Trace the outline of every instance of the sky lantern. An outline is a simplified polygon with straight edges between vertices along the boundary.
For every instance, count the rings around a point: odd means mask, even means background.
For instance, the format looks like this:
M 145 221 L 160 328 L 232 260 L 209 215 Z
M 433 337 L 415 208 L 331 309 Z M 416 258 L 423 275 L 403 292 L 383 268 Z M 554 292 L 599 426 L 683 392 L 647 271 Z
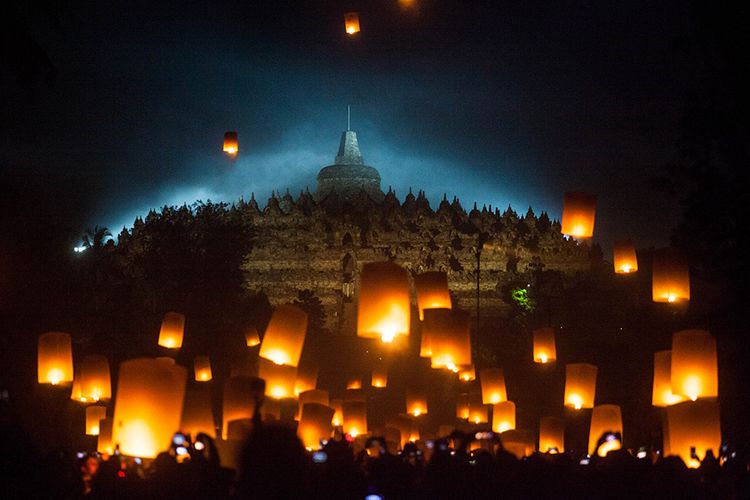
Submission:
M 155 458 L 158 453 L 168 449 L 173 435 L 179 429 L 187 378 L 187 371 L 184 367 L 176 365 L 171 366 L 150 358 L 141 358 L 121 362 L 114 411 L 113 438 L 123 454 L 143 458 Z
M 203 382 L 212 380 L 212 373 L 210 361 L 209 357 L 205 355 L 199 355 L 194 358 L 194 375 L 196 381 Z
M 591 238 L 594 232 L 595 212 L 597 199 L 595 195 L 581 192 L 566 192 L 564 196 L 564 204 L 561 225 L 561 233 L 565 235 L 572 236 L 576 238 Z
M 529 456 L 534 453 L 534 438 L 531 432 L 523 430 L 512 429 L 502 433 L 501 438 L 502 443 L 505 450 L 513 454 L 518 459 Z
M 342 404 L 342 409 L 343 429 L 344 433 L 348 434 L 352 437 L 356 437 L 363 434 L 367 434 L 368 430 L 367 423 L 367 410 L 366 403 L 362 401 L 344 401 Z
M 458 377 L 463 382 L 469 382 L 475 380 L 476 378 L 475 366 L 472 364 L 468 364 L 470 365 L 465 365 L 459 366 Z
M 424 311 L 427 309 L 452 309 L 452 304 L 448 286 L 447 272 L 431 271 L 416 276 L 414 280 L 416 296 L 420 319 L 424 321 Z
M 339 399 L 330 399 L 330 407 L 334 409 L 334 414 L 332 420 L 332 424 L 337 427 L 343 425 L 343 400 Z
M 709 448 L 713 451 L 714 456 L 718 457 L 722 440 L 720 424 L 720 412 L 718 400 L 700 400 L 696 401 L 689 401 L 666 407 L 668 432 L 665 432 L 665 439 L 669 439 L 669 454 L 680 456 L 688 467 L 695 468 L 700 467 L 700 460 L 704 459 Z M 691 457 L 693 448 L 698 459 Z M 665 456 L 667 447 L 665 442 Z
M 481 396 L 477 394 L 470 397 L 469 404 L 469 412 L 468 421 L 474 424 L 489 423 L 488 407 L 483 404 Z
M 420 388 L 409 387 L 406 391 L 406 413 L 417 417 L 428 413 L 427 398 L 425 392 Z
M 48 383 L 53 385 L 66 384 L 73 381 L 74 377 L 72 349 L 71 338 L 69 334 L 62 332 L 48 332 L 39 336 L 38 341 L 38 383 Z
M 429 328 L 425 328 L 422 324 L 421 332 L 419 357 L 424 358 L 431 358 L 432 354 L 432 348 L 430 335 L 431 333 Z
M 75 375 L 73 381 L 71 391 L 71 400 L 81 403 L 86 403 L 87 401 L 86 397 L 84 397 L 82 389 L 81 376 L 81 371 L 80 366 L 76 366 L 74 370 Z
M 415 418 L 409 415 L 398 415 L 398 416 L 390 418 L 386 420 L 386 428 L 394 428 L 398 430 L 400 435 L 399 445 L 401 449 L 410 442 L 415 442 L 420 439 L 420 435 L 418 423 Z
M 377 360 L 373 365 L 371 376 L 371 386 L 377 388 L 384 388 L 387 386 L 388 374 L 388 368 L 386 363 L 382 360 Z
M 350 36 L 360 32 L 360 28 L 359 15 L 357 12 L 349 12 L 344 14 L 345 28 L 346 33 Z
M 308 316 L 303 310 L 296 306 L 287 304 L 276 307 L 267 328 L 260 347 L 259 356 L 280 365 L 298 366 L 304 343 L 308 322 Z
M 456 418 L 465 420 L 469 420 L 470 406 L 471 399 L 469 394 L 463 393 L 465 394 L 459 394 L 456 401 Z
M 297 420 L 304 404 L 309 403 L 316 403 L 328 407 L 330 403 L 329 391 L 315 389 L 311 390 L 305 391 L 298 395 Z
M 238 136 L 237 132 L 233 131 L 228 131 L 224 133 L 223 150 L 228 156 L 232 157 L 236 157 L 238 153 Z
M 162 322 L 159 336 L 158 345 L 170 349 L 178 349 L 182 346 L 185 324 L 185 317 L 183 314 L 175 312 L 167 312 L 164 316 Z
M 180 430 L 194 438 L 200 433 L 206 434 L 213 438 L 216 438 L 216 425 L 214 419 L 212 407 L 211 394 L 207 387 L 201 387 L 194 389 L 189 389 L 186 393 L 181 419 Z
M 431 347 L 431 368 L 444 368 L 457 373 L 460 365 L 468 365 L 472 364 L 471 350 L 469 316 L 468 312 L 448 309 L 427 309 L 425 313 L 425 318 L 422 330 L 429 332 Z
M 295 395 L 298 395 L 303 392 L 316 389 L 318 376 L 318 368 L 315 364 L 304 362 L 306 361 L 302 359 L 297 369 L 297 377 L 295 383 Z
M 85 418 L 86 435 L 98 436 L 100 432 L 100 420 L 105 419 L 107 410 L 106 406 L 93 405 L 86 407 Z
M 565 406 L 578 410 L 584 408 L 593 408 L 594 404 L 597 372 L 597 367 L 593 365 L 584 363 L 566 364 L 566 376 L 564 402 Z
M 706 330 L 683 330 L 673 334 L 671 364 L 671 387 L 674 394 L 685 396 L 694 401 L 699 398 L 710 397 L 718 397 L 718 369 L 716 339 Z
M 245 338 L 247 347 L 254 347 L 260 344 L 260 340 L 258 332 L 257 327 L 252 324 L 245 332 Z
M 399 335 L 408 336 L 410 323 L 410 287 L 407 271 L 391 261 L 366 263 L 362 268 L 357 317 L 357 335 L 364 338 L 379 338 L 386 343 L 391 343 Z
M 102 355 L 90 355 L 85 357 L 81 365 L 81 396 L 88 401 L 109 401 L 111 398 L 111 384 L 109 363 L 106 357 Z
M 534 362 L 543 364 L 556 361 L 555 329 L 551 327 L 543 327 L 533 331 L 533 354 Z
M 266 359 L 260 357 L 259 362 L 259 377 L 265 381 L 265 394 L 270 397 L 275 399 L 294 398 L 295 394 L 294 390 L 297 376 L 297 367 L 288 365 L 280 365 Z
M 99 423 L 99 430 L 96 451 L 102 454 L 112 455 L 114 452 L 114 446 L 112 438 L 113 430 L 113 419 L 108 417 L 109 418 L 103 418 Z
M 506 401 L 492 405 L 493 409 L 492 428 L 494 432 L 500 433 L 517 428 L 516 427 L 516 405 L 511 401 Z
M 681 402 L 685 399 L 683 396 L 673 393 L 671 383 L 671 350 L 658 351 L 654 355 L 654 370 L 652 396 L 652 406 L 665 407 Z
M 690 285 L 689 268 L 686 260 L 676 249 L 670 248 L 666 248 L 653 251 L 652 270 L 652 298 L 654 302 L 673 303 L 685 302 L 690 300 Z
M 547 416 L 540 419 L 539 444 L 539 451 L 543 453 L 562 453 L 565 451 L 564 446 L 564 439 L 565 423 L 563 419 L 555 417 Z
M 638 269 L 638 262 L 635 248 L 631 240 L 627 239 L 625 240 L 619 240 L 614 242 L 613 255 L 613 262 L 615 274 L 627 274 L 636 272 Z
M 621 411 L 620 406 L 611 404 L 596 405 L 592 411 L 590 424 L 588 454 L 593 455 L 596 451 L 596 444 L 603 434 L 608 432 L 615 433 L 619 433 L 622 438 L 623 434 L 623 429 Z M 620 449 L 622 445 L 622 441 L 614 440 L 608 441 L 602 444 L 598 451 L 599 457 L 605 457 L 608 452 Z
M 507 400 L 507 395 L 503 369 L 498 368 L 488 368 L 480 371 L 479 375 L 482 393 L 482 404 L 496 404 Z
M 357 376 L 353 376 L 348 378 L 346 386 L 347 391 L 348 390 L 357 390 L 362 389 L 362 382 L 361 377 Z
M 307 402 L 302 405 L 300 418 L 297 431 L 298 435 L 302 441 L 303 445 L 309 450 L 317 450 L 321 448 L 321 440 L 326 440 L 330 438 L 332 430 L 332 420 L 334 413 L 334 409 L 320 403 Z
M 228 425 L 230 421 L 235 420 L 252 418 L 254 413 L 256 401 L 261 398 L 262 385 L 256 377 L 242 376 L 231 376 L 225 383 L 223 397 L 222 426 L 222 439 L 228 439 Z

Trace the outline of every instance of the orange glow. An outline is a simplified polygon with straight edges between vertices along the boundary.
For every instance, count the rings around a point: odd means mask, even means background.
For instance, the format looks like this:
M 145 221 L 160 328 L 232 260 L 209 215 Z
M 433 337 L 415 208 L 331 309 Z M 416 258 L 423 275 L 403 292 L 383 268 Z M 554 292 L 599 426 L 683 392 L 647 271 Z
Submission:
M 564 196 L 564 204 L 561 225 L 561 234 L 568 235 L 577 238 L 592 238 L 594 230 L 596 202 L 597 200 L 595 195 L 579 192 L 566 192 Z
M 555 448 L 559 454 L 564 452 L 564 439 L 565 423 L 562 419 L 548 416 L 540 418 L 539 447 L 539 452 L 546 453 Z
M 72 386 L 71 393 L 71 399 L 77 402 L 83 403 L 87 403 L 87 398 L 83 395 L 81 379 L 81 371 L 79 366 L 75 370 L 75 374 Z
M 583 363 L 566 364 L 566 373 L 565 394 L 564 398 L 565 406 L 578 410 L 585 408 L 593 408 L 596 388 L 597 366 Z
M 431 347 L 431 368 L 445 368 L 457 373 L 460 365 L 468 365 L 472 364 L 470 336 L 469 314 L 463 311 L 447 309 L 426 309 L 422 330 L 423 334 L 427 332 Z
M 418 423 L 412 416 L 406 415 L 401 415 L 386 420 L 386 428 L 393 428 L 399 430 L 400 438 L 399 445 L 402 450 L 404 446 L 410 442 L 415 442 L 420 439 L 420 435 Z
M 655 352 L 654 357 L 654 370 L 652 394 L 652 406 L 666 407 L 683 401 L 683 397 L 672 392 L 671 379 L 671 350 Z
M 230 156 L 236 156 L 238 152 L 238 136 L 237 132 L 232 131 L 228 131 L 224 133 L 223 152 L 227 153 Z
M 588 454 L 593 455 L 596 451 L 596 444 L 604 432 L 620 433 L 621 437 L 623 432 L 621 410 L 619 405 L 606 404 L 593 407 L 590 424 Z M 599 456 L 605 457 L 608 451 L 616 450 L 621 448 L 622 442 L 615 440 L 602 445 L 599 450 Z
M 376 262 L 364 264 L 361 274 L 361 283 L 359 296 L 357 320 L 357 335 L 364 338 L 379 338 L 385 343 L 392 343 L 396 336 L 408 336 L 410 319 L 410 291 L 408 275 L 405 269 L 392 262 Z
M 665 248 L 653 252 L 652 271 L 652 298 L 654 302 L 678 303 L 690 300 L 690 285 L 689 268 L 687 262 L 678 251 L 672 248 Z
M 685 396 L 694 401 L 699 398 L 718 397 L 718 368 L 716 342 L 715 338 L 706 330 L 684 330 L 673 334 L 672 345 L 671 374 L 671 389 L 674 394 Z
M 482 398 L 478 395 L 470 397 L 469 408 L 469 414 L 468 421 L 475 424 L 485 423 L 489 423 L 488 409 L 489 408 L 482 403 Z
M 183 407 L 180 428 L 183 433 L 189 434 L 194 438 L 199 433 L 204 433 L 214 438 L 216 437 L 216 427 L 213 415 L 210 390 L 206 387 L 187 390 Z
M 516 427 L 516 405 L 511 401 L 506 401 L 493 405 L 493 411 L 492 428 L 494 432 L 500 433 L 517 428 Z
M 212 373 L 210 361 L 209 357 L 204 355 L 199 355 L 194 358 L 194 376 L 196 381 L 203 382 L 212 380 Z
M 702 460 L 710 448 L 715 456 L 719 455 L 722 438 L 721 434 L 719 404 L 717 400 L 700 400 L 695 402 L 689 401 L 667 407 L 667 428 L 665 433 L 665 441 L 668 435 L 669 445 L 669 454 L 680 456 L 688 467 L 695 468 L 700 467 L 700 461 L 691 457 L 691 448 L 694 447 L 698 458 Z M 667 447 L 665 442 L 665 456 Z
M 353 35 L 360 32 L 360 25 L 359 16 L 357 12 L 350 12 L 344 14 L 345 26 L 345 30 L 348 35 Z
M 470 415 L 470 405 L 471 399 L 469 394 L 460 394 L 457 399 L 456 404 L 456 418 L 466 420 L 468 420 Z
M 182 314 L 174 312 L 167 312 L 164 316 L 162 322 L 159 336 L 158 345 L 170 349 L 177 349 L 181 348 L 183 340 L 185 324 L 185 316 Z
M 294 367 L 298 366 L 306 334 L 308 322 L 307 314 L 301 309 L 292 305 L 280 305 L 274 311 L 265 333 L 260 347 L 259 356 L 279 365 L 289 365 Z
M 505 432 L 500 436 L 504 448 L 518 459 L 529 456 L 534 452 L 534 439 L 532 433 L 527 431 L 513 429 Z
M 632 273 L 638 271 L 638 262 L 635 248 L 631 240 L 620 240 L 614 242 L 613 261 L 614 269 L 615 273 L 622 274 Z
M 297 377 L 295 383 L 295 388 L 294 390 L 296 396 L 303 392 L 316 389 L 318 376 L 318 368 L 314 364 L 306 362 L 306 359 L 302 359 L 297 370 Z
M 476 379 L 475 366 L 472 364 L 468 365 L 462 366 L 459 367 L 458 376 L 461 381 L 466 382 L 472 381 Z
M 294 392 L 297 373 L 297 368 L 294 366 L 276 364 L 264 358 L 259 358 L 259 377 L 265 381 L 266 387 L 266 395 L 275 399 L 294 398 L 296 393 Z
M 423 390 L 416 388 L 408 388 L 406 391 L 406 413 L 417 417 L 428 413 L 427 399 Z
M 539 363 L 543 363 L 554 362 L 556 359 L 556 353 L 555 332 L 553 327 L 544 327 L 533 331 L 533 351 L 534 362 Z
M 342 405 L 343 431 L 353 437 L 356 437 L 363 434 L 367 434 L 368 430 L 367 421 L 367 410 L 366 403 L 361 401 L 344 401 Z
M 355 378 L 350 378 L 347 382 L 346 389 L 349 390 L 357 390 L 362 388 L 362 385 L 361 378 L 357 377 L 353 377 Z
M 233 420 L 250 419 L 253 415 L 256 402 L 262 395 L 258 393 L 258 381 L 255 377 L 241 376 L 235 376 L 228 378 L 224 386 L 222 421 L 222 439 L 228 439 L 228 432 L 229 422 Z
M 113 432 L 113 418 L 103 418 L 99 423 L 99 430 L 97 442 L 97 452 L 104 454 L 112 455 L 114 453 Z
M 106 357 L 101 355 L 91 355 L 85 357 L 81 365 L 81 397 L 88 401 L 109 401 L 111 398 L 111 389 L 110 370 L 109 363 Z
M 38 383 L 48 383 L 53 385 L 66 384 L 73 381 L 74 377 L 71 339 L 69 334 L 61 332 L 48 332 L 39 336 L 38 341 Z
M 432 271 L 417 275 L 414 280 L 416 296 L 420 319 L 424 321 L 424 311 L 427 309 L 451 309 L 452 305 L 448 287 L 447 273 L 443 272 Z
M 300 417 L 297 432 L 304 446 L 309 450 L 318 450 L 321 446 L 321 440 L 330 438 L 332 428 L 331 424 L 334 413 L 334 409 L 322 404 L 311 402 L 302 404 Z
M 106 417 L 106 406 L 88 406 L 85 413 L 86 421 L 86 435 L 92 435 L 97 436 L 100 432 L 100 420 L 105 419 Z
M 260 340 L 257 328 L 254 326 L 252 326 L 247 329 L 245 333 L 246 345 L 249 347 L 254 347 L 260 344 Z
M 383 360 L 378 362 L 374 363 L 371 375 L 371 386 L 377 388 L 384 388 L 387 386 L 388 374 L 388 369 L 387 365 Z
M 480 371 L 479 375 L 482 393 L 482 404 L 496 404 L 507 400 L 507 395 L 503 369 L 498 368 L 489 368 Z
M 332 424 L 337 427 L 343 425 L 343 401 L 340 399 L 333 399 L 330 401 L 330 405 L 334 410 L 334 414 L 332 418 Z
M 315 403 L 327 407 L 329 406 L 330 402 L 329 392 L 324 390 L 314 389 L 300 393 L 298 397 L 298 403 L 296 419 L 298 419 L 303 406 L 308 403 Z

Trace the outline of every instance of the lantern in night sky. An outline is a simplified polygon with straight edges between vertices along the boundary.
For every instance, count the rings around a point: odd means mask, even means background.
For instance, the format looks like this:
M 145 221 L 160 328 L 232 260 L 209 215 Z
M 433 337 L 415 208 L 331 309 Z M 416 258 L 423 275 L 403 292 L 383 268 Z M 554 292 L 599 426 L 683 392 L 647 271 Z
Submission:
M 74 377 L 72 349 L 71 338 L 69 334 L 62 332 L 48 332 L 39 336 L 38 341 L 38 383 L 48 383 L 54 385 L 65 384 L 73 381 Z
M 545 327 L 533 330 L 533 354 L 534 362 L 543 364 L 556 361 L 555 329 L 551 327 Z
M 298 397 L 298 417 L 300 413 L 304 404 L 309 403 L 315 403 L 324 406 L 329 407 L 330 402 L 329 392 L 324 390 L 315 389 L 301 392 Z
M 713 451 L 714 456 L 719 457 L 721 442 L 720 414 L 718 400 L 699 400 L 697 401 L 689 401 L 666 407 L 668 432 L 665 432 L 665 439 L 669 440 L 669 454 L 680 456 L 688 467 L 697 468 L 709 449 Z M 699 459 L 691 457 L 693 450 Z
M 568 235 L 577 238 L 592 238 L 594 229 L 596 202 L 597 200 L 595 195 L 579 192 L 566 192 L 564 196 L 564 204 L 561 225 L 561 234 Z
M 452 305 L 448 286 L 447 273 L 435 271 L 431 271 L 417 275 L 414 279 L 416 296 L 420 319 L 424 321 L 424 310 L 429 309 L 451 309 Z
M 502 443 L 505 450 L 515 455 L 517 459 L 529 456 L 534 452 L 534 438 L 531 432 L 514 429 L 502 433 L 501 438 Z
M 111 384 L 109 363 L 106 357 L 102 355 L 90 355 L 85 357 L 81 365 L 81 374 L 80 378 L 81 388 L 81 396 L 88 401 L 109 401 L 111 398 Z
M 297 373 L 297 367 L 288 365 L 280 365 L 263 358 L 259 358 L 259 377 L 265 381 L 266 389 L 265 391 L 266 395 L 275 399 L 293 398 L 296 396 L 294 391 Z
M 343 425 L 343 400 L 339 399 L 330 399 L 330 407 L 334 409 L 334 414 L 332 420 L 332 424 L 337 427 Z
M 489 419 L 487 406 L 483 404 L 481 395 L 471 395 L 469 401 L 469 412 L 468 421 L 474 424 L 488 423 Z
M 687 262 L 684 258 L 676 249 L 670 248 L 665 248 L 654 251 L 652 265 L 652 298 L 654 302 L 678 303 L 690 300 L 690 285 L 689 268 Z
M 494 432 L 500 433 L 517 428 L 516 427 L 516 405 L 511 401 L 506 401 L 492 405 L 493 409 L 492 428 Z
M 566 376 L 564 402 L 565 406 L 578 410 L 584 408 L 593 408 L 595 396 L 597 371 L 597 367 L 591 364 L 579 363 L 575 363 L 566 365 Z
M 216 435 L 216 427 L 212 409 L 211 394 L 207 387 L 187 390 L 182 412 L 180 428 L 182 432 L 190 435 L 194 438 L 200 433 L 204 433 L 215 439 Z
M 253 417 L 256 402 L 261 396 L 260 392 L 262 385 L 258 379 L 254 377 L 242 376 L 234 376 L 226 380 L 224 387 L 222 421 L 222 438 L 226 440 L 228 437 L 228 423 L 233 420 L 245 419 L 249 419 Z
M 425 392 L 420 388 L 409 387 L 406 391 L 406 413 L 417 417 L 421 415 L 427 414 L 428 410 L 427 403 L 427 398 Z
M 620 274 L 635 273 L 638 269 L 638 262 L 635 248 L 631 240 L 619 240 L 614 242 L 613 258 L 614 272 Z
M 247 347 L 254 347 L 260 344 L 260 340 L 257 328 L 254 325 L 249 327 L 245 332 L 245 337 Z
M 112 455 L 114 452 L 114 445 L 112 440 L 113 428 L 113 418 L 105 418 L 99 421 L 99 431 L 96 451 L 102 454 Z
M 342 409 L 343 429 L 344 433 L 348 434 L 352 437 L 356 437 L 363 434 L 367 434 L 368 430 L 367 423 L 367 410 L 366 403 L 361 401 L 344 401 L 342 404 Z
M 203 382 L 212 380 L 212 374 L 210 360 L 208 356 L 203 355 L 199 355 L 194 358 L 194 372 L 195 380 L 198 381 Z
M 185 315 L 175 312 L 167 312 L 164 316 L 162 322 L 159 336 L 158 345 L 167 348 L 174 349 L 178 349 L 182 346 L 185 324 Z
M 652 406 L 664 407 L 684 401 L 684 396 L 672 393 L 671 378 L 671 350 L 659 351 L 654 354 L 654 371 L 652 391 Z
M 398 416 L 390 418 L 386 420 L 386 428 L 394 428 L 398 430 L 400 435 L 400 440 L 399 445 L 401 449 L 410 442 L 415 442 L 420 439 L 420 435 L 418 423 L 411 415 L 399 415 Z
M 469 314 L 463 311 L 447 309 L 426 309 L 423 326 L 423 332 L 429 332 L 431 348 L 431 368 L 445 368 L 455 372 L 459 371 L 459 365 L 468 365 L 472 364 L 470 336 Z
M 280 365 L 289 365 L 294 367 L 298 365 L 304 343 L 308 322 L 308 316 L 301 308 L 291 305 L 280 305 L 274 311 L 263 338 L 260 348 L 259 356 Z
M 326 440 L 330 438 L 332 427 L 332 420 L 334 413 L 334 409 L 320 403 L 307 402 L 302 405 L 300 412 L 301 413 L 297 432 L 304 446 L 309 450 L 316 450 L 321 448 L 321 440 Z
M 366 338 L 379 338 L 386 343 L 393 342 L 397 335 L 409 336 L 410 322 L 410 289 L 408 275 L 405 269 L 392 262 L 385 261 L 365 264 L 362 269 L 357 318 L 357 335 Z
M 377 388 L 384 388 L 387 386 L 388 374 L 388 367 L 384 360 L 379 360 L 374 362 L 371 374 L 371 386 Z
M 362 389 L 362 382 L 361 377 L 357 376 L 353 376 L 349 378 L 348 378 L 346 386 L 347 391 L 348 390 L 357 390 Z
M 295 394 L 298 395 L 303 392 L 316 389 L 318 376 L 318 368 L 315 364 L 308 362 L 304 359 L 302 359 L 297 370 L 297 377 L 295 383 Z
M 92 405 L 87 407 L 85 412 L 86 428 L 86 435 L 98 436 L 100 432 L 100 420 L 105 419 L 107 410 L 105 406 Z
M 472 364 L 468 365 L 464 365 L 459 367 L 458 375 L 459 379 L 463 382 L 468 382 L 472 381 L 476 379 L 475 366 Z
M 238 136 L 237 132 L 233 131 L 227 131 L 224 135 L 223 150 L 227 155 L 233 157 L 238 154 Z
M 671 370 L 671 387 L 674 394 L 685 396 L 694 401 L 699 398 L 712 397 L 718 397 L 718 373 L 716 339 L 706 330 L 684 330 L 673 334 L 672 345 Z
M 119 444 L 121 452 L 126 455 L 145 458 L 155 458 L 158 453 L 169 448 L 173 434 L 179 430 L 188 371 L 182 366 L 165 364 L 149 357 L 125 361 L 120 364 L 117 392 L 114 411 L 113 440 L 115 444 Z
M 499 368 L 489 368 L 480 371 L 479 375 L 482 393 L 482 404 L 496 404 L 507 400 L 507 394 L 503 370 Z
M 596 451 L 596 446 L 598 441 L 605 432 L 619 433 L 623 435 L 622 419 L 620 405 L 604 404 L 593 407 L 590 424 L 588 454 L 593 455 Z M 598 451 L 599 456 L 604 457 L 610 451 L 616 450 L 621 448 L 623 442 L 616 440 L 606 440 L 600 447 Z
M 359 16 L 357 12 L 349 12 L 344 14 L 345 28 L 346 33 L 350 36 L 360 32 L 360 25 Z
M 76 366 L 74 370 L 75 375 L 73 381 L 71 391 L 71 400 L 81 403 L 87 403 L 87 398 L 83 396 L 82 386 L 81 379 L 81 371 L 80 366 Z
M 469 394 L 464 394 L 458 395 L 456 403 L 456 418 L 465 420 L 469 420 L 470 411 L 470 407 L 471 399 Z
M 539 451 L 543 453 L 564 453 L 564 439 L 565 423 L 563 419 L 555 417 L 548 416 L 540 418 L 539 445 Z

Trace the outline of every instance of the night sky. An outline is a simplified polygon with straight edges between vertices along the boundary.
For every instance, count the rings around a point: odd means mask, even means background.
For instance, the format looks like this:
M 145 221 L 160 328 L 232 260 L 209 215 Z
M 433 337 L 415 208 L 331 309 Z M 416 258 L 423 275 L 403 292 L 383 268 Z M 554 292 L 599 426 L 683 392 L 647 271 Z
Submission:
M 20 2 L 3 8 L 4 46 L 0 84 L 0 166 L 16 192 L 30 192 L 32 196 L 54 198 L 76 235 L 98 223 L 116 232 L 153 207 L 199 200 L 234 201 L 253 192 L 263 207 L 272 190 L 315 188 L 318 169 L 333 162 L 341 131 L 346 128 L 346 105 L 352 105 L 352 128 L 357 131 L 366 163 L 379 169 L 384 191 L 391 185 L 402 200 L 409 188 L 425 190 L 435 208 L 444 193 L 458 196 L 467 210 L 475 202 L 525 212 L 529 205 L 559 219 L 565 190 L 588 190 L 599 194 L 599 209 L 596 236 L 608 253 L 612 239 L 631 236 L 639 247 L 665 245 L 680 214 L 678 199 L 656 190 L 653 180 L 675 159 L 686 98 L 701 78 L 691 51 L 694 19 L 687 2 L 539 2 L 415 1 L 418 8 L 402 9 L 398 1 L 326 2 L 79 2 L 74 0 L 62 5 L 52 2 L 33 9 Z M 239 131 L 240 156 L 232 163 L 220 151 L 225 130 Z M 359 10 L 363 32 L 351 39 L 344 34 L 343 13 Z

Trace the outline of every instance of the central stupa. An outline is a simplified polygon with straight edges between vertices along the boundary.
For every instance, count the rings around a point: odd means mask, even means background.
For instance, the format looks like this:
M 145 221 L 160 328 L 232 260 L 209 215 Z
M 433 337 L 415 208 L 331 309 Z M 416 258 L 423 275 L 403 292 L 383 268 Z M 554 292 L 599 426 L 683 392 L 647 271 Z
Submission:
M 345 200 L 354 200 L 363 189 L 374 201 L 380 201 L 385 197 L 380 186 L 381 178 L 376 168 L 365 165 L 362 154 L 359 148 L 356 132 L 352 130 L 347 130 L 342 133 L 339 149 L 333 165 L 327 166 L 321 169 L 317 177 L 316 199 L 320 201 L 333 194 Z

